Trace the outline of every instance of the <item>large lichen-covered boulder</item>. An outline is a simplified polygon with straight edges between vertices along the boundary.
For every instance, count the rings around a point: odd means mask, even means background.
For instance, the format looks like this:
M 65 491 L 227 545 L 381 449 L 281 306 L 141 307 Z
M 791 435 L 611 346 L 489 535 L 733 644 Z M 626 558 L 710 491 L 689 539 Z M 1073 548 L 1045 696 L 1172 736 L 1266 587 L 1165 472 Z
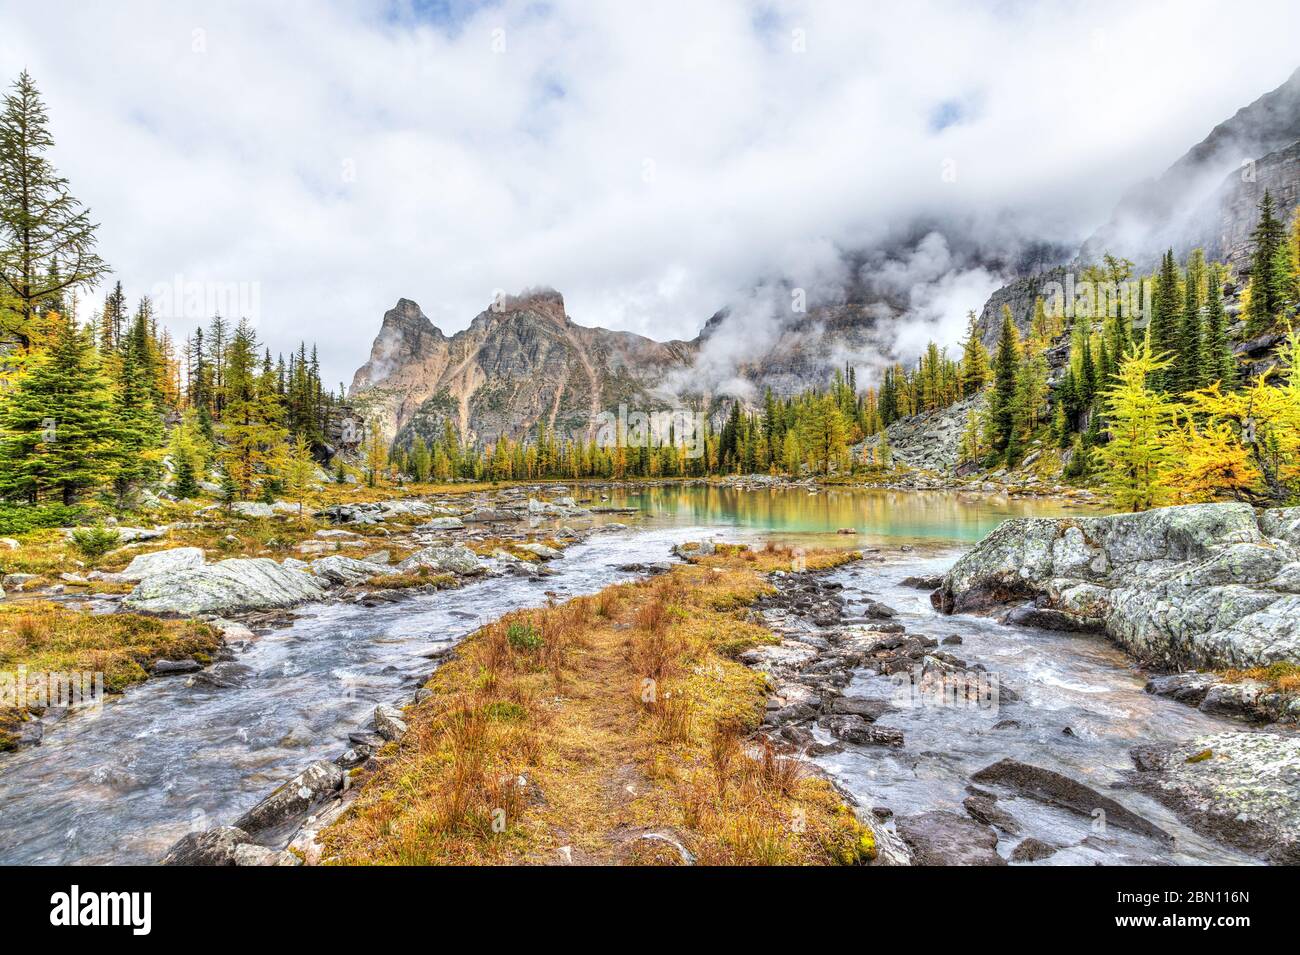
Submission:
M 269 558 L 233 558 L 213 564 L 154 575 L 140 582 L 124 601 L 126 608 L 138 612 L 189 616 L 208 613 L 223 613 L 288 607 L 325 596 L 325 587 L 311 574 L 282 566 Z
M 398 568 L 403 571 L 428 568 L 436 572 L 469 575 L 483 573 L 486 569 L 473 552 L 463 545 L 446 546 L 432 545 L 415 552 L 399 564 Z
M 1145 661 L 1168 666 L 1243 667 L 1300 659 L 1300 544 L 1300 508 L 1257 513 L 1243 502 L 1168 507 L 1139 513 L 1064 519 L 1017 519 L 1004 522 L 955 564 L 932 599 L 946 613 L 984 610 L 1011 601 L 1030 598 L 1075 618 L 1082 628 L 1099 625 L 1120 644 Z
M 204 551 L 198 547 L 180 547 L 137 555 L 124 570 L 115 576 L 128 581 L 140 581 L 157 574 L 200 567 L 205 563 Z
M 1265 732 L 1230 732 L 1200 736 L 1186 741 L 1138 748 L 1133 753 L 1136 787 L 1163 802 L 1196 830 L 1277 864 L 1300 864 L 1300 735 Z
M 363 583 L 377 576 L 395 573 L 395 569 L 391 566 L 339 555 L 333 555 L 312 561 L 310 565 L 311 573 L 331 583 L 351 586 Z

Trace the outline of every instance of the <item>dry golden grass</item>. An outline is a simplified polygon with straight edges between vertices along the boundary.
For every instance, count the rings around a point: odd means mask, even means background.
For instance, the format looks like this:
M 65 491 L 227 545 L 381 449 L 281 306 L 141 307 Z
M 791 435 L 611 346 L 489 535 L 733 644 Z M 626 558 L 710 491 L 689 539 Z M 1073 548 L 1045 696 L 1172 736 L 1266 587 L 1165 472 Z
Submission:
M 681 860 L 669 844 L 636 838 L 646 832 L 671 833 L 701 862 L 709 864 L 814 864 L 859 862 L 874 856 L 874 838 L 826 782 L 806 772 L 800 763 L 747 740 L 765 710 L 765 677 L 733 660 L 739 649 L 775 639 L 768 631 L 746 620 L 743 606 L 771 588 L 759 571 L 791 557 L 776 550 L 751 557 L 732 551 L 645 581 L 617 586 L 555 606 L 511 614 L 468 637 L 428 683 L 433 696 L 408 711 L 410 733 L 368 774 L 354 807 L 323 835 L 327 860 L 347 864 L 517 864 L 559 862 L 562 848 L 579 863 L 673 864 Z M 834 555 L 809 554 L 810 562 L 843 560 Z
M 1262 682 L 1269 685 L 1272 690 L 1287 693 L 1300 693 L 1300 664 L 1289 662 L 1278 662 L 1265 667 L 1246 669 L 1230 669 L 1222 672 L 1221 676 L 1228 682 L 1240 682 L 1247 679 Z

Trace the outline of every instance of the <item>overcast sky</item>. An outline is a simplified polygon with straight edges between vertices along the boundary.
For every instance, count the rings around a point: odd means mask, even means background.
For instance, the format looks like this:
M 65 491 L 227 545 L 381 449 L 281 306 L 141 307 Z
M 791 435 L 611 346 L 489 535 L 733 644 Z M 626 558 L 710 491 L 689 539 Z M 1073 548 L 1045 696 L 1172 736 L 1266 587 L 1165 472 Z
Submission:
M 1291 0 L 1254 3 L 928 3 L 567 0 L 545 3 L 68 2 L 0 2 L 0 67 L 8 79 L 26 66 L 45 95 L 57 144 L 53 159 L 101 223 L 101 250 L 132 297 L 181 284 L 185 291 L 240 288 L 271 348 L 288 350 L 302 337 L 319 343 L 327 381 L 349 380 L 397 297 L 411 297 L 447 333 L 463 328 L 498 290 L 549 284 L 563 292 L 573 320 L 663 337 L 693 337 L 710 314 L 766 275 L 810 282 L 836 253 L 916 214 L 978 213 L 1065 241 L 1082 239 L 1132 183 L 1158 173 L 1233 111 L 1283 82 L 1299 63 L 1300 5 Z M 184 301 L 169 306 L 183 332 L 193 325 Z

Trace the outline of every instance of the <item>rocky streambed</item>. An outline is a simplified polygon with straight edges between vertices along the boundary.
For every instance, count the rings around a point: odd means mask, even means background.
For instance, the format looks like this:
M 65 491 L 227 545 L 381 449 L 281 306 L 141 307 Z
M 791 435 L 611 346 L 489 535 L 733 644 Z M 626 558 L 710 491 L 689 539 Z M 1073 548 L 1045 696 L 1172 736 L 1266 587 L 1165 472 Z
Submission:
M 1006 526 L 959 559 L 858 564 L 815 579 L 789 578 L 762 613 L 784 641 L 778 646 L 750 651 L 750 661 L 770 672 L 776 690 L 767 719 L 768 733 L 827 772 L 879 822 L 884 861 L 967 864 L 1044 863 L 1294 863 L 1300 856 L 1300 737 L 1288 726 L 1260 726 L 1261 709 L 1223 705 L 1195 708 L 1163 690 L 1171 677 L 1145 671 L 1092 620 L 1066 627 L 1049 606 L 1035 607 L 1019 562 L 996 563 L 981 549 L 1022 554 Z M 1228 517 L 1231 534 L 1205 525 L 1205 511 L 1146 515 L 1136 535 L 1128 515 L 1118 518 L 1134 554 L 1160 553 L 1169 574 L 1181 563 L 1214 565 L 1219 548 L 1278 545 L 1230 539 L 1256 525 Z M 940 613 L 935 606 L 956 611 L 968 581 L 985 581 L 988 595 L 1041 612 L 1009 625 L 996 617 Z M 1034 522 L 1040 539 L 1078 526 L 1075 520 Z M 1241 622 L 1227 608 L 1218 621 L 1228 630 Z M 1262 587 L 1271 604 L 1285 598 Z M 971 567 L 1000 568 L 980 576 Z M 1197 673 L 1203 683 L 1220 679 Z
M 1231 713 L 1266 721 L 1294 722 L 1300 715 L 1300 697 L 1274 692 L 1258 680 L 1228 683 L 1198 671 L 1300 664 L 1300 507 L 1257 511 L 1245 504 L 1223 503 L 1169 507 L 1140 513 L 1065 519 L 1022 518 L 1006 521 L 963 556 L 944 577 L 932 600 L 943 612 L 984 612 L 1019 603 L 1004 619 L 1060 630 L 1102 631 L 1138 660 L 1163 671 L 1186 671 L 1154 681 L 1151 690 L 1215 712 Z
M 1234 646 L 1232 661 L 1288 659 L 1260 647 L 1285 646 L 1287 612 L 1271 641 L 1207 639 L 1186 621 L 1207 621 L 1221 633 L 1242 634 L 1243 606 L 1274 620 L 1294 567 L 1294 514 L 1225 510 L 1006 523 L 969 552 L 922 556 L 909 545 L 869 550 L 867 558 L 832 572 L 777 574 L 777 593 L 754 608 L 782 642 L 748 651 L 744 661 L 770 673 L 772 696 L 761 733 L 833 778 L 878 830 L 881 863 L 1208 863 L 1295 862 L 1300 824 L 1300 754 L 1294 730 L 1256 723 L 1285 713 L 1286 701 L 1233 705 L 1220 677 L 1168 669 L 1194 657 L 1156 655 L 1148 672 L 1135 665 L 1132 621 L 1145 620 L 1160 647 Z M 548 564 L 474 555 L 461 545 L 468 534 L 492 534 L 541 506 L 515 505 L 431 516 L 428 525 L 402 532 L 421 548 L 410 556 L 464 576 L 465 587 L 436 593 L 362 588 L 357 581 L 407 570 L 381 556 L 307 555 L 273 564 L 318 588 L 293 617 L 245 615 L 221 662 L 135 687 L 97 719 L 70 719 L 41 746 L 0 760 L 0 862 L 148 862 L 172 850 L 171 862 L 298 863 L 285 844 L 310 858 L 316 831 L 343 810 L 349 798 L 346 772 L 404 729 L 399 709 L 458 638 L 509 610 L 589 591 L 660 567 L 674 545 L 714 529 L 684 526 L 592 536 Z M 141 584 L 156 575 L 205 583 L 184 592 L 207 596 L 213 564 L 173 551 L 141 558 Z M 1124 609 L 1112 630 L 1107 614 L 1082 613 L 1061 595 L 1084 585 Z M 1133 610 L 1143 590 L 1135 582 L 1194 614 Z M 1211 616 L 1196 600 L 1199 587 L 1221 587 L 1225 611 Z M 366 521 L 364 509 L 338 516 L 342 525 Z M 1175 583 L 1191 572 L 1201 584 Z

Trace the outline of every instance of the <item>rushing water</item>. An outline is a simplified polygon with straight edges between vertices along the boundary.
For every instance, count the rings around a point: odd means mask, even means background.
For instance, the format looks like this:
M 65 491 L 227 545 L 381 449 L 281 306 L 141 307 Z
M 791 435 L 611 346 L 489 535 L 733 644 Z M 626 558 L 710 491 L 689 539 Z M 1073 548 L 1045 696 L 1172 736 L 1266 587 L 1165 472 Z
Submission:
M 136 863 L 154 860 L 190 829 L 229 823 L 307 763 L 341 753 L 348 734 L 362 727 L 376 703 L 400 701 L 432 669 L 427 656 L 504 612 L 545 602 L 547 590 L 565 598 L 632 577 L 620 564 L 666 558 L 673 542 L 716 534 L 735 541 L 777 537 L 858 547 L 876 543 L 960 546 L 977 539 L 1008 516 L 1060 513 L 1058 504 L 934 492 L 763 490 L 660 487 L 633 493 L 615 492 L 604 503 L 639 507 L 647 518 L 636 530 L 599 532 L 552 564 L 558 575 L 537 582 L 508 576 L 371 608 L 350 604 L 309 605 L 292 625 L 257 638 L 237 659 L 250 670 L 244 687 L 218 689 L 187 685 L 184 677 L 153 679 L 109 703 L 98 718 L 74 717 L 50 729 L 42 745 L 0 758 L 0 863 Z M 936 618 L 923 594 L 896 585 L 902 575 L 937 568 L 948 558 L 921 558 L 898 566 L 857 565 L 839 572 L 850 597 L 867 592 L 904 611 L 909 628 L 938 637 L 957 632 L 966 640 L 958 654 L 998 672 L 1025 700 L 1003 707 L 1028 727 L 1022 731 L 993 731 L 987 715 L 939 710 L 907 710 L 881 719 L 904 728 L 908 743 L 900 753 L 852 748 L 826 763 L 867 804 L 886 805 L 899 813 L 959 806 L 968 774 L 1006 755 L 1065 771 L 1102 789 L 1117 779 L 1131 745 L 1231 725 L 1141 691 L 1142 681 L 1103 639 L 1009 629 L 980 618 Z M 1172 857 L 1119 834 L 1058 855 L 1056 861 L 1233 860 L 1221 848 L 1205 846 L 1151 802 L 1124 793 L 1122 799 L 1179 837 Z M 1069 839 L 1074 821 L 1042 807 L 1007 801 L 1030 833 L 1054 842 L 1079 842 L 1088 827 Z M 863 674 L 849 691 L 877 696 L 892 689 Z
M 941 573 L 957 555 L 883 566 L 848 564 L 831 578 L 844 583 L 848 614 L 864 596 L 879 600 L 896 609 L 908 632 L 936 638 L 961 636 L 962 645 L 943 647 L 972 666 L 982 663 L 994 684 L 1011 689 L 1020 699 L 983 708 L 922 705 L 890 678 L 860 671 L 845 691 L 848 695 L 895 700 L 901 708 L 878 719 L 878 725 L 902 728 L 906 743 L 901 750 L 854 746 L 818 761 L 867 805 L 886 806 L 898 816 L 940 808 L 962 813 L 970 775 L 1006 757 L 1059 772 L 1113 798 L 1174 836 L 1173 847 L 1031 800 L 1002 795 L 997 806 L 1010 812 L 1024 829 L 1018 836 L 999 835 L 998 851 L 1005 856 L 1025 836 L 1063 847 L 1047 864 L 1237 863 L 1255 861 L 1191 831 L 1155 800 L 1119 786 L 1133 766 L 1129 753 L 1134 746 L 1185 739 L 1204 733 L 1248 729 L 1243 723 L 1203 714 L 1192 707 L 1144 692 L 1145 679 L 1121 651 L 1100 635 L 1062 633 L 1000 625 L 992 619 L 966 615 L 944 616 L 932 610 L 928 593 L 898 584 L 905 575 Z
M 335 757 L 345 748 L 348 734 L 362 728 L 377 702 L 397 702 L 433 669 L 427 655 L 458 640 L 483 622 L 520 607 L 541 605 L 548 590 L 565 599 L 634 576 L 616 568 L 629 561 L 668 558 L 672 542 L 699 535 L 701 530 L 672 526 L 634 534 L 606 532 L 574 546 L 554 565 L 558 575 L 536 581 L 513 577 L 480 580 L 460 588 L 373 607 L 341 603 L 307 606 L 293 625 L 258 638 L 237 660 L 251 669 L 244 688 L 187 687 L 185 677 L 158 678 L 128 690 L 94 718 L 79 715 L 51 728 L 42 744 L 0 759 L 0 863 L 137 863 L 157 860 L 173 841 L 192 829 L 230 823 L 282 782 L 316 759 Z

